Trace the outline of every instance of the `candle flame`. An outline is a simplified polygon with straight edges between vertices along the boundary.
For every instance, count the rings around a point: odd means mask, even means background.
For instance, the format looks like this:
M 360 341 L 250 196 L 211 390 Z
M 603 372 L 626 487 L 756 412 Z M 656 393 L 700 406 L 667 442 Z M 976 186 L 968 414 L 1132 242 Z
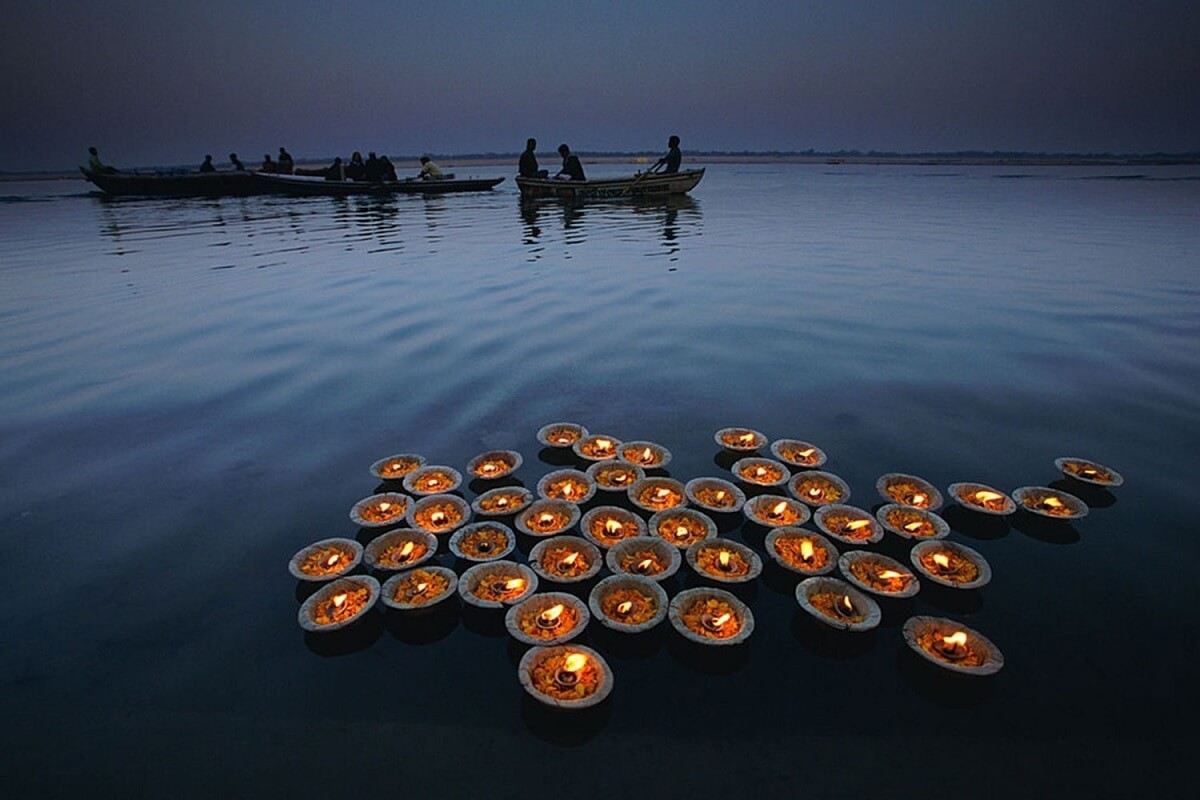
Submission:
M 932 559 L 937 566 L 944 569 L 950 567 L 950 561 L 947 555 L 943 553 L 935 553 L 932 557 Z
M 414 542 L 408 541 L 404 545 L 399 554 L 400 559 L 405 559 L 409 557 L 412 553 L 414 549 Z
M 626 482 L 629 478 L 628 474 L 623 472 L 617 472 L 610 477 L 613 482 L 618 484 Z
M 806 448 L 806 449 L 798 451 L 797 455 L 805 459 L 806 459 L 813 455 L 815 451 L 815 448 Z
M 565 607 L 563 604 L 557 604 L 543 611 L 540 616 L 541 620 L 548 623 L 552 622 L 558 619 L 563 612 Z
M 400 462 L 393 462 L 388 466 L 389 471 L 398 471 L 402 469 L 404 465 Z
M 332 601 L 335 608 L 341 608 L 345 603 L 348 597 L 348 593 L 341 593 L 332 597 Z
M 927 496 L 923 493 L 917 492 L 911 496 L 910 501 L 911 504 L 917 506 L 924 506 L 928 501 Z
M 501 496 L 495 499 L 495 507 L 502 508 L 507 506 L 509 502 L 508 498 L 504 496 Z
M 640 460 L 643 462 L 648 463 L 654 459 L 653 454 L 650 448 L 646 447 L 640 455 Z
M 754 475 L 758 478 L 764 478 L 767 474 L 767 468 L 760 466 L 754 470 Z
M 858 520 L 852 521 L 846 524 L 845 529 L 852 532 L 859 530 L 871 524 L 871 521 L 867 519 L 860 519 Z
M 903 526 L 905 530 L 910 532 L 914 532 L 918 530 L 922 527 L 922 522 L 918 520 L 909 523 Z
M 489 462 L 482 465 L 480 470 L 485 473 L 491 473 L 496 472 L 499 468 L 497 465 Z
M 548 512 L 544 512 L 539 515 L 537 521 L 540 526 L 547 526 L 553 523 L 555 519 L 553 514 Z
M 844 594 L 840 600 L 840 604 L 846 613 L 853 613 L 855 610 L 850 596 Z
M 726 495 L 726 490 L 718 490 L 715 495 L 716 502 L 723 502 Z
M 812 541 L 808 539 L 803 539 L 800 544 L 800 553 L 803 560 L 807 562 L 813 559 L 815 552 Z
M 574 492 L 574 488 L 573 484 L 569 483 L 565 483 L 561 488 L 561 492 L 565 498 L 570 498 Z
M 560 435 L 556 440 L 557 443 L 562 444 L 567 444 L 571 443 L 571 438 L 567 435 Z
M 818 486 L 814 486 L 807 490 L 807 494 L 811 497 L 815 499 L 820 497 L 823 493 L 822 489 Z
M 415 588 L 415 592 L 418 594 L 424 593 L 427 589 L 429 585 L 427 582 L 419 582 Z
M 685 526 L 681 525 L 676 527 L 675 533 L 675 537 L 679 539 L 683 539 L 688 537 L 690 533 L 689 529 Z
M 726 550 L 720 550 L 718 557 L 718 561 L 721 568 L 726 569 L 730 568 L 730 553 Z
M 332 567 L 339 562 L 341 557 L 339 553 L 335 553 L 330 555 L 326 562 L 326 567 Z
M 942 639 L 945 646 L 949 649 L 966 646 L 967 637 L 966 633 L 960 630 L 948 636 L 943 636 Z
M 426 481 L 426 486 L 430 488 L 436 487 L 440 484 L 440 480 L 437 476 L 428 478 Z
M 514 578 L 507 580 L 504 584 L 504 588 L 509 591 L 522 589 L 526 581 L 522 578 Z
M 1003 496 L 998 493 L 986 490 L 980 490 L 974 493 L 974 497 L 977 502 L 984 504 L 1000 500 Z
M 447 516 L 445 512 L 439 510 L 431 513 L 430 520 L 431 524 L 439 525 L 444 524 L 447 520 Z
M 778 517 L 782 515 L 788 507 L 786 501 L 781 501 L 774 506 L 768 514 L 773 517 Z
M 622 615 L 626 615 L 632 610 L 633 604 L 631 601 L 622 601 L 616 608 L 617 613 Z
M 877 573 L 878 579 L 887 580 L 896 579 L 905 577 L 903 573 L 894 570 L 886 569 L 888 570 L 883 570 Z
M 560 568 L 566 569 L 574 566 L 580 555 L 578 551 L 574 551 L 560 560 Z
M 623 526 L 621 522 L 615 519 L 610 519 L 605 522 L 605 530 L 609 535 L 615 534 L 622 530 Z
M 378 511 L 382 512 L 386 512 L 387 510 L 391 508 L 391 503 L 387 502 L 381 502 L 377 507 Z
M 595 449 L 602 452 L 609 450 L 612 446 L 612 441 L 605 438 L 600 438 L 595 441 Z
M 1041 501 L 1043 506 L 1050 508 L 1061 508 L 1065 505 L 1056 497 L 1051 496 L 1045 498 Z
M 737 439 L 739 443 L 747 445 L 751 444 L 755 441 L 755 437 L 753 433 L 746 433 L 738 436 Z
M 731 613 L 725 613 L 717 617 L 712 620 L 712 627 L 719 628 L 723 626 L 731 617 Z
M 653 562 L 651 558 L 647 558 L 637 563 L 635 569 L 641 572 L 645 572 L 652 568 Z
M 570 673 L 580 672 L 587 663 L 587 656 L 581 653 L 572 653 L 566 657 L 563 666 L 563 670 Z
M 656 489 L 654 497 L 658 500 L 664 500 L 668 498 L 670 494 L 670 490 L 664 487 L 659 487 L 661 488 Z

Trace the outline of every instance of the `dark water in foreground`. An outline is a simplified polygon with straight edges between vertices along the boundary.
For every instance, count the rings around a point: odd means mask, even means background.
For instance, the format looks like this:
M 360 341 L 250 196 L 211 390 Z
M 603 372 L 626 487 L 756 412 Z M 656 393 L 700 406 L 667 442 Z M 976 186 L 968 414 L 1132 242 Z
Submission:
M 75 183 L 4 184 L 0 209 L 0 541 L 9 565 L 0 617 L 0 774 L 12 796 L 308 795 L 389 790 L 447 798 L 482 786 L 486 796 L 717 793 L 822 797 L 857 790 L 916 797 L 938 783 L 961 795 L 1165 789 L 1180 776 L 1200 703 L 1192 639 L 1200 617 L 1194 496 L 1200 443 L 1200 174 L 1193 169 L 726 166 L 714 166 L 691 198 L 672 205 L 520 206 L 509 181 L 492 193 L 429 199 L 104 200 Z M 711 435 L 728 424 L 819 443 L 861 507 L 875 507 L 874 479 L 887 471 L 915 472 L 939 486 L 970 479 L 1007 489 L 1056 481 L 1055 456 L 1089 456 L 1123 472 L 1125 487 L 1088 494 L 1092 514 L 1074 525 L 1040 526 L 1023 514 L 993 525 L 949 512 L 956 540 L 983 552 L 995 574 L 989 587 L 961 596 L 926 588 L 911 601 L 883 601 L 883 626 L 867 636 L 826 632 L 795 605 L 792 579 L 770 568 L 746 594 L 758 628 L 735 654 L 696 653 L 666 624 L 636 643 L 591 627 L 582 639 L 607 657 L 617 681 L 609 701 L 584 716 L 548 716 L 525 697 L 515 676 L 521 652 L 493 619 L 452 611 L 420 625 L 380 619 L 345 643 L 306 639 L 295 623 L 299 593 L 285 562 L 308 541 L 357 533 L 346 512 L 378 485 L 366 468 L 384 455 L 408 450 L 459 468 L 484 449 L 517 448 L 526 458 L 517 476 L 530 489 L 553 467 L 539 456 L 536 429 L 561 418 L 625 439 L 651 439 L 672 449 L 672 477 L 728 476 Z M 964 620 L 1003 648 L 1008 666 L 992 679 L 966 680 L 921 663 L 902 643 L 902 622 L 924 612 Z M 735 524 L 726 534 L 761 549 L 763 530 Z M 891 535 L 876 549 L 906 559 L 907 548 Z

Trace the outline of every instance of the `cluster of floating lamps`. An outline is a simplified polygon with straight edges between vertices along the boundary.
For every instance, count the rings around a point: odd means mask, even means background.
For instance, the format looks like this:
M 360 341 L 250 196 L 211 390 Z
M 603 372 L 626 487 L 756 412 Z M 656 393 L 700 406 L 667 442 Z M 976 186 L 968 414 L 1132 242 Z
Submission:
M 875 487 L 885 502 L 873 513 L 848 504 L 851 488 L 838 476 L 820 469 L 828 459 L 822 449 L 803 440 L 781 439 L 770 443 L 771 458 L 758 455 L 769 442 L 762 433 L 742 427 L 717 430 L 715 440 L 725 450 L 740 456 L 730 467 L 732 480 L 705 476 L 684 483 L 656 472 L 671 461 L 671 452 L 652 441 L 623 441 L 564 422 L 544 426 L 536 436 L 545 447 L 571 449 L 584 469 L 556 469 L 538 480 L 537 495 L 520 485 L 504 485 L 480 493 L 470 504 L 458 494 L 464 475 L 449 466 L 429 465 L 420 454 L 399 454 L 376 462 L 369 470 L 383 481 L 400 481 L 406 492 L 379 492 L 354 503 L 349 517 L 362 528 L 383 530 L 364 547 L 352 538 L 329 538 L 308 545 L 293 556 L 288 569 L 298 580 L 322 584 L 299 608 L 299 625 L 313 634 L 337 631 L 365 617 L 378 601 L 399 612 L 427 611 L 456 595 L 472 607 L 504 610 L 506 628 L 516 641 L 532 646 L 518 667 L 519 683 L 537 700 L 558 708 L 581 708 L 601 702 L 614 685 L 611 669 L 598 651 L 571 642 L 594 620 L 611 630 L 639 634 L 667 620 L 686 639 L 705 645 L 736 645 L 751 636 L 755 623 L 751 609 L 731 592 L 713 586 L 681 590 L 670 599 L 662 584 L 684 564 L 704 580 L 731 588 L 756 580 L 764 568 L 760 554 L 742 542 L 719 537 L 712 515 L 741 513 L 747 521 L 770 529 L 763 544 L 767 557 L 800 578 L 794 592 L 799 606 L 822 623 L 844 631 L 867 631 L 879 626 L 883 612 L 877 599 L 909 598 L 920 592 L 922 580 L 958 590 L 978 589 L 991 581 L 991 566 L 978 551 L 947 539 L 951 527 L 937 512 L 945 502 L 939 489 L 918 476 L 892 472 L 879 477 Z M 965 674 L 992 674 L 1004 665 L 1003 653 L 981 633 L 951 619 L 914 615 L 902 626 L 906 644 L 931 664 Z M 961 482 L 948 486 L 949 498 L 971 512 L 1002 516 L 1021 509 L 1054 520 L 1078 519 L 1089 509 L 1078 497 L 1050 487 L 1026 486 L 1007 494 L 986 484 Z M 466 464 L 466 473 L 477 481 L 509 478 L 524 462 L 519 452 L 504 449 L 480 454 Z M 1060 458 L 1054 463 L 1065 476 L 1102 487 L 1117 487 L 1124 481 L 1116 471 L 1084 458 Z M 887 531 L 912 543 L 908 565 L 867 548 L 880 542 Z M 569 586 L 592 580 L 605 568 L 612 574 L 596 582 L 585 602 L 567 591 L 538 591 L 545 583 Z M 443 535 L 450 553 L 467 566 L 460 574 L 433 562 Z M 520 532 L 535 541 L 525 564 L 512 559 Z M 391 574 L 383 583 L 371 575 L 354 574 L 363 563 L 376 574 Z M 631 509 L 603 498 L 626 498 Z M 749 498 L 738 483 L 762 493 Z M 580 504 L 601 502 L 582 514 Z

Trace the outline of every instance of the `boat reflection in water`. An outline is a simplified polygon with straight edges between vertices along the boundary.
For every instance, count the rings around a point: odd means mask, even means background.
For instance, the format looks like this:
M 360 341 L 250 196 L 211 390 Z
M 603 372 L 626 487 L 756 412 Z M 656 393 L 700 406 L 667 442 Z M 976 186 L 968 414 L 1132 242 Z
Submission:
M 699 235 L 702 221 L 701 204 L 691 196 L 679 194 L 656 197 L 628 197 L 619 202 L 590 203 L 573 199 L 554 200 L 522 198 L 518 204 L 522 223 L 521 242 L 530 248 L 530 261 L 538 260 L 548 243 L 546 221 L 559 217 L 562 223 L 563 243 L 569 246 L 581 245 L 586 241 L 588 229 L 603 234 L 606 240 L 614 234 L 618 237 L 652 229 L 660 230 L 665 251 L 652 254 L 673 257 L 679 252 L 683 240 Z M 630 240 L 644 247 L 645 238 Z

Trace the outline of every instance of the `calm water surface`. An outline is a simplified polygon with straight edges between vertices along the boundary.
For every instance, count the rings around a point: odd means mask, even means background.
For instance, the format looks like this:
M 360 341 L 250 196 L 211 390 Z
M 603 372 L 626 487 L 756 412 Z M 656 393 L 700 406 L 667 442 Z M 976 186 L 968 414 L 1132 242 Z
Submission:
M 1101 791 L 1171 784 L 1199 701 L 1191 639 L 1200 617 L 1194 501 L 1200 441 L 1200 169 L 1190 168 L 715 166 L 691 196 L 668 204 L 521 205 L 509 180 L 494 192 L 441 198 L 152 200 L 100 198 L 78 181 L 0 184 L 0 537 L 9 566 L 1 613 L 0 708 L 6 721 L 0 772 L 21 797 L 96 792 L 127 797 L 397 789 L 454 797 L 483 782 L 496 797 L 559 792 L 546 767 L 583 777 L 582 792 L 756 791 L 764 797 L 874 790 L 912 797 L 935 779 L 958 791 Z M 382 456 L 409 450 L 458 468 L 484 449 L 515 448 L 526 456 L 517 478 L 530 488 L 557 463 L 534 439 L 538 427 L 563 418 L 624 439 L 651 439 L 672 449 L 672 477 L 729 476 L 712 432 L 732 424 L 819 443 L 861 507 L 876 508 L 875 478 L 888 471 L 915 472 L 939 486 L 970 479 L 1006 489 L 1057 482 L 1055 456 L 1089 456 L 1124 473 L 1123 488 L 1082 493 L 1093 510 L 1076 524 L 1040 525 L 1022 513 L 999 523 L 948 510 L 954 539 L 984 553 L 995 577 L 982 591 L 956 594 L 927 587 L 911 601 L 883 601 L 883 625 L 871 635 L 827 633 L 795 605 L 794 579 L 772 568 L 743 594 L 758 620 L 754 637 L 734 654 L 694 652 L 666 624 L 636 643 L 591 627 L 582 640 L 604 653 L 616 675 L 611 700 L 584 716 L 548 716 L 522 694 L 514 666 L 522 653 L 493 618 L 455 609 L 418 624 L 380 617 L 344 642 L 305 638 L 294 619 L 303 591 L 286 572 L 287 559 L 305 543 L 335 535 L 370 539 L 347 519 L 350 505 L 378 488 L 366 467 Z M 924 664 L 905 648 L 899 629 L 912 613 L 960 618 L 1003 648 L 1008 665 L 993 679 L 962 679 Z M 761 550 L 764 531 L 738 519 L 722 531 Z M 907 561 L 905 544 L 890 535 L 876 549 Z

